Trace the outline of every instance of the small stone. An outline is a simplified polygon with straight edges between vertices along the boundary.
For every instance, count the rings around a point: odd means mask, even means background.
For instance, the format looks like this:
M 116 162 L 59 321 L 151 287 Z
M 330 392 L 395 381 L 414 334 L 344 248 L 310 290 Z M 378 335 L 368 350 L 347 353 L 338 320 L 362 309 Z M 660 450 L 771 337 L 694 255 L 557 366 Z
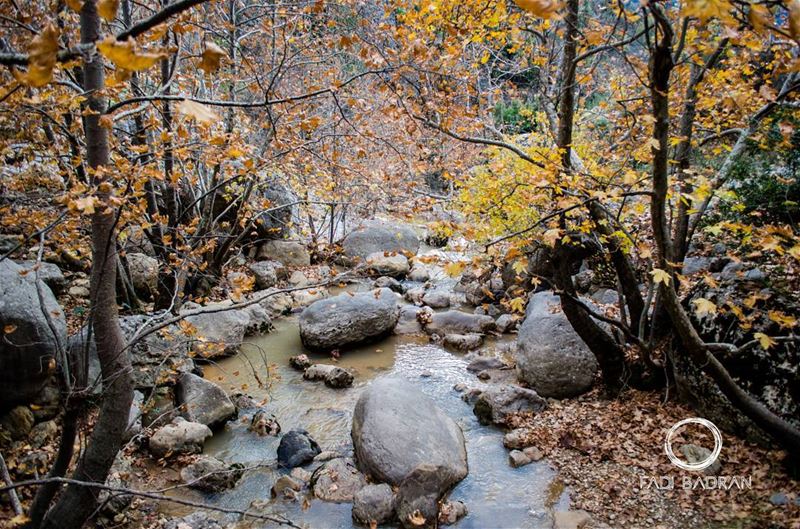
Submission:
M 433 376 L 433 372 L 427 370 L 420 373 L 420 377 L 425 378 L 429 378 Z
M 512 467 L 517 468 L 528 464 L 533 461 L 522 451 L 518 450 L 512 450 L 509 454 L 509 463 Z
M 325 385 L 332 388 L 337 389 L 351 387 L 354 381 L 354 375 L 346 369 L 339 367 L 334 367 L 327 375 L 324 380 Z
M 277 451 L 278 461 L 281 466 L 292 468 L 304 465 L 312 461 L 315 456 L 320 453 L 320 448 L 316 441 L 304 430 L 295 429 L 290 431 L 282 437 Z
M 789 502 L 788 496 L 784 492 L 779 492 L 771 495 L 769 500 L 771 504 L 779 506 L 780 505 L 787 505 Z
M 335 458 L 325 463 L 314 472 L 311 482 L 314 494 L 320 500 L 339 503 L 353 501 L 354 494 L 367 484 L 364 476 L 358 470 L 352 460 L 348 458 Z
M 459 393 L 462 393 L 467 390 L 468 386 L 466 384 L 462 383 L 458 383 L 453 386 L 453 390 Z
M 588 527 L 592 520 L 592 519 L 588 512 L 581 510 L 576 511 L 558 511 L 554 513 L 554 529 L 583 529 Z
M 530 445 L 529 438 L 529 430 L 522 428 L 517 428 L 505 434 L 503 440 L 503 445 L 509 449 L 524 449 Z
M 87 298 L 91 295 L 89 289 L 83 286 L 73 286 L 69 288 L 68 293 L 71 297 L 78 298 Z
M 261 436 L 275 436 L 279 435 L 281 431 L 281 427 L 274 415 L 261 408 L 253 415 L 249 429 Z
M 517 319 L 513 315 L 507 314 L 503 314 L 498 317 L 496 321 L 496 325 L 498 332 L 503 333 L 508 333 L 516 327 L 517 323 Z
M 544 456 L 540 449 L 537 447 L 532 446 L 524 449 L 522 453 L 532 461 L 537 461 L 541 460 Z
M 438 519 L 439 525 L 450 525 L 454 524 L 469 513 L 466 506 L 462 501 L 446 501 L 442 503 L 439 512 Z
M 227 465 L 223 462 L 215 458 L 207 456 L 203 456 L 197 460 L 181 470 L 180 474 L 183 481 L 190 487 L 207 492 L 219 492 L 228 489 L 233 488 L 242 476 L 244 467 L 238 463 Z
M 478 379 L 483 381 L 487 381 L 491 378 L 491 374 L 490 371 L 486 370 L 478 373 L 477 376 Z
M 289 362 L 290 366 L 297 370 L 304 371 L 312 365 L 311 361 L 306 354 L 301 354 L 294 356 L 290 357 Z
M 31 431 L 29 437 L 31 444 L 34 448 L 40 448 L 46 445 L 50 441 L 55 438 L 58 432 L 58 426 L 54 420 L 49 420 L 35 425 Z
M 685 444 L 680 446 L 679 445 L 679 450 L 689 463 L 698 463 L 707 459 L 712 453 L 710 449 L 693 444 Z M 704 473 L 708 475 L 714 475 L 719 473 L 721 469 L 721 462 L 716 460 L 704 470 Z
M 467 334 L 448 334 L 444 336 L 443 343 L 444 346 L 461 351 L 471 351 L 479 348 L 483 343 L 483 337 L 481 334 L 473 333 Z
M 388 288 L 393 291 L 402 295 L 405 293 L 406 289 L 398 280 L 392 277 L 386 276 L 382 276 L 377 279 L 373 284 L 373 288 Z
M 271 495 L 273 498 L 286 499 L 296 499 L 296 493 L 303 489 L 303 483 L 291 476 L 287 475 L 283 475 L 276 480 L 271 490 Z

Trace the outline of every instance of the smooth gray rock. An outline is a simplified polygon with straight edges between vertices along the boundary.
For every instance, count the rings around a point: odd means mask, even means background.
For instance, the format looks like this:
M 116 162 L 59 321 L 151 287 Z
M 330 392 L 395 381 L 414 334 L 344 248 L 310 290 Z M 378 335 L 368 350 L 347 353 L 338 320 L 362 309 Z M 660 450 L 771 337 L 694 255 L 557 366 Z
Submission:
M 422 308 L 411 305 L 402 305 L 400 308 L 398 322 L 394 329 L 394 333 L 399 335 L 416 334 L 422 334 L 424 333 L 422 325 L 419 320 L 418 315 L 425 310 Z
M 357 464 L 360 470 L 375 480 L 400 487 L 417 470 L 422 467 L 435 470 L 435 474 L 424 479 L 425 487 L 413 489 L 417 495 L 432 495 L 436 501 L 448 490 L 467 475 L 467 457 L 463 433 L 458 425 L 431 401 L 408 383 L 399 379 L 387 377 L 374 380 L 362 394 L 355 407 L 351 432 Z M 406 503 L 412 498 L 406 493 Z
M 498 358 L 494 357 L 478 357 L 470 362 L 466 368 L 468 372 L 477 373 L 490 369 L 500 369 L 507 366 L 504 362 Z
M 510 314 L 501 314 L 496 320 L 496 327 L 498 332 L 502 333 L 506 333 L 510 332 L 516 328 L 518 324 L 518 320 L 514 316 Z
M 316 441 L 304 430 L 295 429 L 288 432 L 282 437 L 277 451 L 278 461 L 281 466 L 292 468 L 304 465 L 312 461 L 316 455 L 320 453 L 320 448 Z
M 511 413 L 530 412 L 536 413 L 545 409 L 547 405 L 545 400 L 532 390 L 513 385 L 491 386 L 480 394 L 475 402 L 474 412 L 481 424 L 490 424 L 505 425 Z
M 67 346 L 67 329 L 64 313 L 49 287 L 42 280 L 37 284 L 35 276 L 10 260 L 0 260 L 0 330 L 3 334 L 0 343 L 0 408 L 7 409 L 20 402 L 28 402 L 36 396 L 55 369 L 59 350 Z M 39 302 L 39 289 L 44 303 Z M 45 313 L 53 326 L 52 330 Z
M 413 228 L 400 222 L 387 222 L 379 220 L 371 220 L 363 223 L 347 235 L 342 243 L 344 254 L 348 257 L 353 258 L 358 257 L 363 259 L 376 252 L 408 252 L 415 255 L 419 248 L 419 239 Z
M 518 372 L 521 378 L 542 397 L 564 398 L 575 396 L 587 391 L 592 387 L 598 368 L 597 362 L 593 354 L 573 329 L 560 307 L 559 297 L 549 292 L 539 292 L 533 296 L 529 302 L 525 319 L 520 328 L 518 334 L 516 359 Z
M 386 276 L 382 276 L 375 280 L 373 284 L 373 288 L 388 288 L 393 291 L 402 295 L 405 293 L 406 289 L 398 280 L 392 277 Z
M 314 472 L 311 479 L 312 490 L 317 498 L 324 501 L 340 503 L 353 501 L 354 495 L 367 484 L 366 480 L 356 467 L 352 459 L 339 457 L 327 461 Z
M 398 322 L 399 310 L 395 294 L 388 289 L 380 289 L 351 295 L 347 293 L 314 302 L 303 311 L 299 319 L 300 337 L 305 347 L 317 350 L 327 350 L 344 348 L 376 340 L 390 333 Z
M 303 379 L 315 381 L 320 380 L 324 381 L 326 385 L 332 388 L 344 388 L 352 386 L 354 379 L 353 374 L 348 370 L 337 366 L 325 364 L 314 364 L 305 369 Z
M 474 333 L 468 334 L 449 334 L 445 335 L 442 343 L 446 347 L 463 352 L 472 351 L 479 348 L 483 343 L 483 335 Z
M 430 271 L 427 267 L 417 264 L 415 264 L 411 269 L 408 275 L 408 279 L 412 281 L 424 283 L 430 279 Z
M 464 312 L 453 310 L 443 312 L 437 312 L 432 314 L 430 320 L 425 326 L 425 331 L 429 334 L 436 334 L 443 336 L 451 334 L 488 333 L 496 328 L 495 320 L 491 317 L 486 315 L 469 314 Z
M 705 272 L 710 269 L 712 261 L 710 258 L 701 256 L 696 256 L 694 257 L 688 257 L 684 259 L 682 270 L 682 275 L 689 276 L 699 273 Z
M 188 316 L 184 320 L 195 327 L 199 336 L 191 342 L 191 349 L 197 354 L 197 358 L 210 360 L 234 354 L 238 352 L 250 326 L 251 322 L 250 314 L 242 310 L 231 309 Z M 207 308 L 215 306 L 211 303 Z
M 31 260 L 17 262 L 26 271 L 31 278 L 36 277 L 37 271 L 39 279 L 45 283 L 50 288 L 53 293 L 57 295 L 63 292 L 67 285 L 66 279 L 58 265 L 46 262 L 39 262 Z
M 450 298 L 450 293 L 443 289 L 433 289 L 427 291 L 422 298 L 422 303 L 432 308 L 437 309 L 445 308 L 449 307 L 451 303 Z
M 298 215 L 298 196 L 289 184 L 289 178 L 279 173 L 258 176 L 258 183 L 254 189 L 252 197 L 255 207 L 258 212 L 256 218 L 256 228 L 260 239 L 280 239 L 289 235 L 294 220 Z M 261 209 L 264 204 L 268 205 L 265 209 Z
M 202 452 L 203 446 L 206 439 L 212 436 L 211 430 L 206 425 L 187 421 L 181 417 L 176 417 L 172 422 L 160 428 L 152 435 L 149 441 L 149 450 L 155 456 L 159 458 L 172 454 L 192 454 Z
M 391 521 L 394 516 L 396 507 L 396 497 L 392 488 L 387 484 L 383 483 L 381 484 L 370 484 L 360 489 L 354 496 L 352 514 L 353 520 L 360 524 L 368 526 L 372 521 L 379 525 Z
M 177 403 L 181 408 L 183 417 L 188 421 L 201 423 L 211 427 L 219 425 L 236 416 L 236 407 L 221 387 L 214 383 L 191 373 L 185 373 L 179 378 L 176 390 Z
M 223 529 L 223 525 L 206 513 L 207 512 L 196 512 L 183 517 L 170 520 L 164 526 L 165 529 Z
M 384 252 L 376 252 L 366 256 L 366 260 L 367 269 L 372 273 L 376 275 L 387 276 L 397 278 L 405 277 L 409 271 L 409 263 L 407 258 L 403 255 L 398 253 Z

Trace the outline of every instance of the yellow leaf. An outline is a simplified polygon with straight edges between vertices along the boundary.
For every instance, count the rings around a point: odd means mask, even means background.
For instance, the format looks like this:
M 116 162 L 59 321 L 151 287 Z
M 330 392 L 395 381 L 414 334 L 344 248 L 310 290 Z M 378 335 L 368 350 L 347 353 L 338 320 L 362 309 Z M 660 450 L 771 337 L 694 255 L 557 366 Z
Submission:
M 561 236 L 561 230 L 557 228 L 553 228 L 545 231 L 542 237 L 544 243 L 551 247 L 554 247 L 556 243 Z
M 759 332 L 754 334 L 754 336 L 759 342 L 762 348 L 766 350 L 775 345 L 777 342 L 765 334 Z
M 76 12 L 80 12 L 82 8 L 83 2 L 80 0 L 66 0 L 66 5 Z
M 17 328 L 17 326 L 13 324 L 9 324 L 4 326 L 4 333 L 6 334 L 10 334 L 14 332 Z
M 552 17 L 558 10 L 561 6 L 561 4 L 554 0 L 514 0 L 517 5 L 524 10 L 529 12 L 541 18 L 548 19 Z
M 93 214 L 95 211 L 95 206 L 98 201 L 97 196 L 87 196 L 76 199 L 72 204 L 74 208 L 83 213 L 89 215 Z
M 201 103 L 184 99 L 177 106 L 178 111 L 201 122 L 211 122 L 218 119 L 217 114 L 207 106 Z
M 457 276 L 461 274 L 466 266 L 466 263 L 458 261 L 447 264 L 444 268 L 444 271 L 451 277 Z
M 716 313 L 717 307 L 714 303 L 709 300 L 705 298 L 698 298 L 692 301 L 695 306 L 695 314 L 701 318 L 707 315 L 712 316 Z
M 9 520 L 11 528 L 20 527 L 26 524 L 30 521 L 29 517 L 23 514 L 20 514 L 15 516 Z
M 768 312 L 769 319 L 776 323 L 783 328 L 791 328 L 795 325 L 797 321 L 795 317 L 784 313 L 779 311 L 772 310 Z
M 14 75 L 19 82 L 35 87 L 40 87 L 47 84 L 52 80 L 54 67 L 57 59 L 59 30 L 50 22 L 37 36 L 33 38 L 28 48 L 29 57 L 28 64 L 28 68 L 25 73 L 21 73 L 15 70 Z
M 658 268 L 654 268 L 650 273 L 653 279 L 656 284 L 662 283 L 666 285 L 669 285 L 671 281 L 671 277 L 669 273 L 662 269 Z
M 97 10 L 100 16 L 107 21 L 112 22 L 116 17 L 119 5 L 119 0 L 99 0 L 97 3 Z
M 149 68 L 156 64 L 160 60 L 168 57 L 168 53 L 161 51 L 156 53 L 150 52 L 142 52 L 138 48 L 133 40 L 128 40 L 123 42 L 117 41 L 114 36 L 108 36 L 97 45 L 98 50 L 118 67 L 133 71 L 141 71 Z
M 731 9 L 731 4 L 726 0 L 688 0 L 685 5 L 682 14 L 687 17 L 695 17 L 704 22 L 712 18 L 717 18 L 721 20 L 730 20 L 729 12 Z
M 750 23 L 756 31 L 760 31 L 771 24 L 771 14 L 767 7 L 760 4 L 752 3 L 749 10 L 748 17 Z
M 218 70 L 220 66 L 221 60 L 225 55 L 225 52 L 219 46 L 212 42 L 206 42 L 204 50 L 201 56 L 201 60 L 198 64 L 199 68 L 210 74 Z

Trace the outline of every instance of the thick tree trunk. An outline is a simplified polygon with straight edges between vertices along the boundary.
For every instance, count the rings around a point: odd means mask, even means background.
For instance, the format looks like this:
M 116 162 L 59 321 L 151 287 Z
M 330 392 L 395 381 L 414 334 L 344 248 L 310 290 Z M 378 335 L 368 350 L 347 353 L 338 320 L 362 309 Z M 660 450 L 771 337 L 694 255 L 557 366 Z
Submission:
M 653 192 L 651 200 L 651 220 L 657 251 L 657 266 L 670 272 L 673 261 L 673 250 L 667 224 L 666 205 L 669 182 L 668 168 L 669 112 L 669 79 L 673 67 L 672 50 L 672 27 L 659 6 L 651 6 L 650 10 L 656 21 L 656 37 L 650 63 L 650 87 L 654 124 L 653 137 L 657 146 L 652 149 L 653 159 L 652 168 Z M 663 281 L 660 285 L 661 300 L 679 338 L 688 355 L 688 359 L 709 376 L 733 405 L 783 446 L 794 453 L 800 451 L 800 431 L 772 412 L 741 388 L 732 378 L 721 362 L 714 357 L 695 329 L 688 315 L 681 304 L 675 287 Z
M 104 76 L 102 57 L 98 53 L 86 59 L 84 65 L 84 88 L 88 96 L 88 105 L 93 112 L 84 116 L 84 124 L 88 165 L 94 172 L 95 183 L 99 184 L 98 196 L 100 203 L 92 216 L 91 231 L 93 262 L 90 282 L 91 298 L 91 318 L 103 380 L 103 401 L 98 419 L 73 475 L 76 480 L 104 483 L 121 445 L 133 396 L 130 359 L 119 327 L 116 300 L 116 209 L 110 203 L 110 186 L 104 183 L 101 169 L 109 165 L 109 147 L 107 130 L 101 126 L 100 120 L 105 108 L 105 101 L 102 95 Z M 51 529 L 76 529 L 83 526 L 96 508 L 96 490 L 70 484 L 53 508 L 46 515 L 42 526 Z M 100 21 L 95 0 L 84 0 L 80 15 L 81 43 L 95 43 L 100 38 Z

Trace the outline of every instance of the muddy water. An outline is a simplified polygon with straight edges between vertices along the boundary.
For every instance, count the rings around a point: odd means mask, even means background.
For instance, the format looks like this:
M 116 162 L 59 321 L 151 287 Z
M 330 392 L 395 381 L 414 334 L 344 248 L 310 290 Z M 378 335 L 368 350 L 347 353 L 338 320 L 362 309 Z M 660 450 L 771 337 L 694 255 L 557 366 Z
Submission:
M 337 364 L 356 371 L 355 387 L 344 390 L 330 389 L 323 384 L 303 380 L 301 374 L 287 366 L 289 357 L 304 352 L 317 362 L 332 363 L 330 358 L 304 351 L 299 338 L 296 317 L 277 320 L 274 333 L 251 340 L 238 356 L 205 368 L 205 376 L 232 393 L 244 392 L 265 402 L 265 407 L 276 415 L 285 432 L 293 428 L 307 429 L 324 450 L 335 450 L 351 454 L 350 428 L 353 408 L 362 390 L 373 378 L 389 374 L 405 378 L 435 402 L 463 428 L 467 442 L 469 474 L 450 494 L 451 499 L 465 501 L 470 513 L 455 526 L 459 528 L 552 528 L 550 513 L 554 473 L 544 461 L 516 469 L 508 465 L 507 452 L 502 445 L 502 431 L 479 425 L 471 409 L 452 388 L 454 384 L 462 382 L 474 387 L 480 382 L 464 369 L 467 363 L 463 357 L 429 343 L 426 337 L 394 336 L 373 345 L 344 353 Z M 310 498 L 304 511 L 300 502 L 270 501 L 270 489 L 277 476 L 284 471 L 273 466 L 279 439 L 249 433 L 245 419 L 230 424 L 206 443 L 205 453 L 229 462 L 239 462 L 248 466 L 267 465 L 263 468 L 249 471 L 234 489 L 219 494 L 205 495 L 193 491 L 180 493 L 211 503 L 242 509 L 257 505 L 257 511 L 283 514 L 296 522 L 311 528 L 352 528 L 351 505 L 328 503 Z

